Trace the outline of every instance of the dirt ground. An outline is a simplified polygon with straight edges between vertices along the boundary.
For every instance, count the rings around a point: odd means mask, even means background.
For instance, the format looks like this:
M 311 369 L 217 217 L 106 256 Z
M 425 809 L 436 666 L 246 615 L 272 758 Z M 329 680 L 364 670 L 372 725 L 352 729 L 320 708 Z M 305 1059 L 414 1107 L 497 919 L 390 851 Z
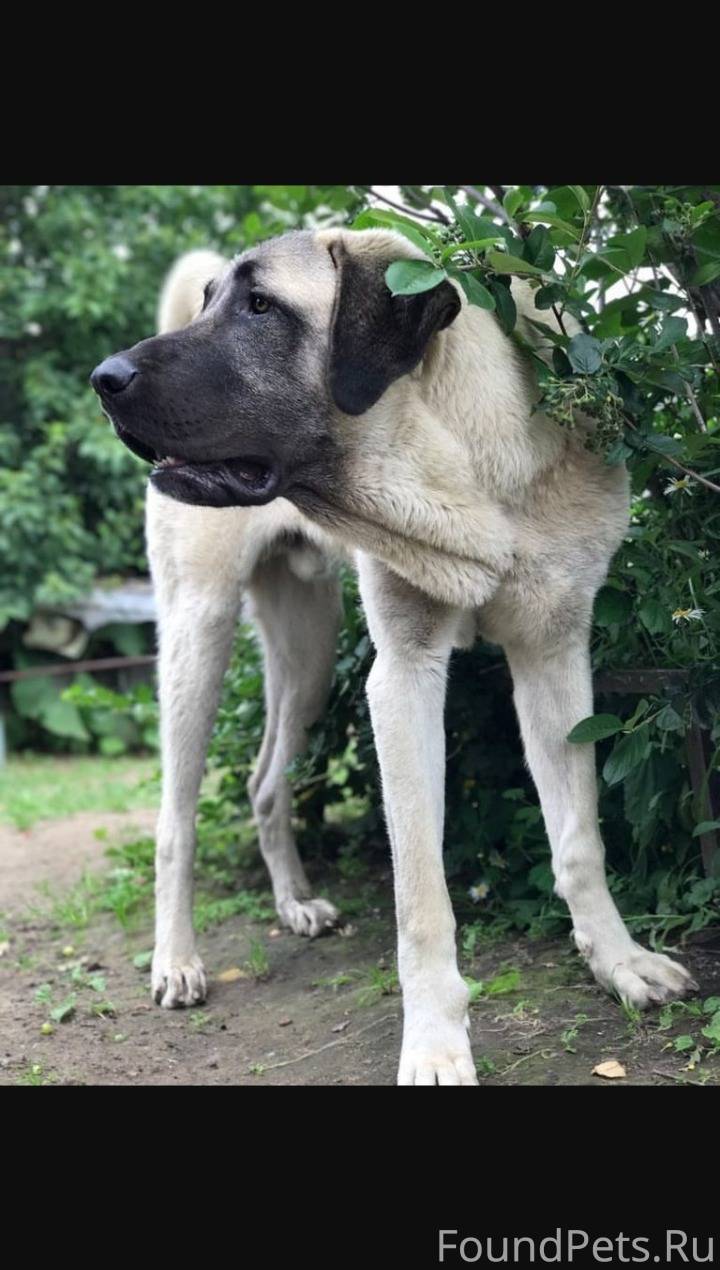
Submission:
M 111 914 L 95 915 L 83 929 L 60 925 L 36 887 L 44 883 L 57 896 L 77 882 L 83 870 L 101 871 L 109 866 L 103 854 L 114 834 L 152 830 L 153 810 L 114 814 L 84 813 L 59 821 L 40 822 L 31 830 L 0 829 L 0 1085 L 393 1085 L 401 1038 L 401 1004 L 394 982 L 394 930 L 390 876 L 368 883 L 329 874 L 312 880 L 342 907 L 344 899 L 355 912 L 344 932 L 311 942 L 279 930 L 274 923 L 235 916 L 201 934 L 199 944 L 211 982 L 208 1003 L 196 1009 L 167 1012 L 150 1003 L 147 955 L 152 946 L 150 913 L 126 932 Z M 568 941 L 538 942 L 516 939 L 483 947 L 463 964 L 463 973 L 484 986 L 471 1008 L 473 1049 L 481 1085 L 591 1085 L 602 1089 L 629 1085 L 720 1084 L 720 1060 L 703 1053 L 699 1061 L 673 1047 L 673 1039 L 689 1033 L 702 1045 L 702 1019 L 680 1014 L 661 1029 L 658 1013 L 632 1020 L 595 985 Z M 720 934 L 684 948 L 681 956 L 701 985 L 700 1001 L 720 994 Z M 592 1075 L 594 1066 L 617 1059 L 627 1074 L 612 1081 Z M 51 1014 L 74 993 L 75 1003 L 63 1022 Z M 96 837 L 97 828 L 108 830 L 109 838 Z

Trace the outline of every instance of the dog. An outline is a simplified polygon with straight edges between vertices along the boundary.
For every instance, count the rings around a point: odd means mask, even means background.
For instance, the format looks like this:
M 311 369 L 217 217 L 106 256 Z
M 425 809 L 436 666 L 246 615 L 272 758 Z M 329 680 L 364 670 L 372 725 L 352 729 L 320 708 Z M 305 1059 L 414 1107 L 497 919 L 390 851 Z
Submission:
M 393 862 L 404 1025 L 398 1084 L 477 1085 L 468 1038 L 468 990 L 457 966 L 454 921 L 442 861 L 445 750 L 443 714 L 449 656 L 481 636 L 503 647 L 509 664 L 525 754 L 538 791 L 551 848 L 556 891 L 569 906 L 577 948 L 599 983 L 637 1009 L 682 995 L 697 987 L 682 965 L 633 941 L 608 890 L 598 818 L 594 747 L 565 739 L 576 723 L 593 712 L 589 640 L 593 601 L 629 523 L 626 469 L 607 465 L 584 445 L 590 420 L 564 430 L 536 409 L 540 394 L 527 354 L 451 281 L 413 296 L 392 296 L 384 277 L 390 262 L 421 256 L 414 245 L 395 231 L 332 229 L 290 232 L 245 251 L 231 262 L 204 250 L 181 257 L 166 279 L 159 307 L 159 334 L 103 361 L 90 378 L 121 441 L 153 465 L 147 495 L 147 542 L 158 605 L 161 742 L 164 782 L 157 832 L 156 942 L 152 970 L 153 998 L 166 1008 L 195 1004 L 206 998 L 206 975 L 196 949 L 192 920 L 194 816 L 207 747 L 243 595 L 248 596 L 265 652 L 266 730 L 249 791 L 280 921 L 300 935 L 317 936 L 339 920 L 335 907 L 312 895 L 293 837 L 287 766 L 304 748 L 308 728 L 322 713 L 330 686 L 340 615 L 338 560 L 354 558 L 375 656 L 367 688 Z M 520 332 L 539 350 L 544 347 L 530 287 L 513 282 Z

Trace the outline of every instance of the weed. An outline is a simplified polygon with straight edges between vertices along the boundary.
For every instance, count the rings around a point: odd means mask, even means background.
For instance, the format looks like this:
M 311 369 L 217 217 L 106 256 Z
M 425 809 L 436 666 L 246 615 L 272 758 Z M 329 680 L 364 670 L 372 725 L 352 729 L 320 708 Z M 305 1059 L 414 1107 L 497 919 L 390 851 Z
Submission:
M 490 1058 L 486 1056 L 482 1056 L 475 1060 L 475 1066 L 477 1074 L 481 1077 L 488 1076 L 495 1074 L 497 1070 L 495 1062 Z
M 254 978 L 258 981 L 268 978 L 270 971 L 270 964 L 266 950 L 261 940 L 251 938 L 250 943 L 250 954 L 245 964 Z
M 233 895 L 219 899 L 203 896 L 197 900 L 194 911 L 195 929 L 202 933 L 210 926 L 221 923 L 236 915 L 241 914 L 255 921 L 267 921 L 275 918 L 275 909 L 269 896 L 265 893 L 255 893 L 247 891 L 240 891 Z
M 25 1071 L 19 1075 L 16 1084 L 20 1086 L 30 1085 L 37 1086 L 45 1086 L 54 1083 L 57 1078 L 53 1075 L 45 1072 L 41 1064 L 29 1064 Z
M 367 975 L 367 984 L 359 990 L 357 996 L 358 1004 L 363 1007 L 373 1005 L 383 996 L 392 994 L 398 991 L 400 985 L 396 969 L 386 969 L 378 966 L 370 969 Z
M 311 982 L 313 987 L 327 987 L 331 988 L 336 992 L 339 987 L 345 986 L 363 977 L 363 972 L 359 970 L 353 970 L 345 972 L 340 972 L 336 975 L 318 979 Z
M 580 1027 L 588 1021 L 588 1016 L 584 1014 L 576 1014 L 574 1024 L 561 1033 L 561 1041 L 566 1052 L 573 1054 L 577 1052 L 574 1042 L 576 1041 L 579 1033 Z

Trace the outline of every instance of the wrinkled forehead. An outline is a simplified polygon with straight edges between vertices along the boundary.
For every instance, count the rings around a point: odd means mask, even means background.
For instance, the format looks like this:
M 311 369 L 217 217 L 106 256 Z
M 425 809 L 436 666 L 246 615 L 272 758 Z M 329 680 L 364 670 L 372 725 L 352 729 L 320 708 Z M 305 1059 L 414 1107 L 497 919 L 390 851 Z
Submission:
M 223 278 L 223 285 L 231 284 L 237 278 L 243 278 L 249 286 L 273 299 L 301 311 L 312 323 L 321 326 L 328 324 L 334 301 L 336 274 L 332 259 L 325 245 L 319 244 L 313 231 L 295 231 L 257 245 L 240 254 L 230 264 Z

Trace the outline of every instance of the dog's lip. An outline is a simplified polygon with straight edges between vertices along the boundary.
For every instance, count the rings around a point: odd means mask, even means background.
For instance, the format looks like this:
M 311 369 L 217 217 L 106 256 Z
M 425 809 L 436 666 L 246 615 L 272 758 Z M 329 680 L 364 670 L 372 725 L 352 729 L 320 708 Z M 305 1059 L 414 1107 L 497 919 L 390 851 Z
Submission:
M 276 475 L 277 466 L 270 458 L 255 456 L 231 456 L 227 458 L 201 461 L 187 459 L 172 455 L 168 455 L 154 462 L 153 473 L 177 469 L 220 470 L 225 467 L 231 470 L 249 483 L 266 484 Z
M 129 430 L 109 415 L 110 420 L 117 436 L 125 446 L 138 456 L 149 463 L 156 463 L 160 461 L 160 456 L 154 448 L 138 438 Z
M 277 474 L 276 465 L 272 460 L 264 456 L 230 456 L 226 459 L 206 460 L 195 460 L 173 454 L 161 454 L 158 450 L 136 437 L 129 429 L 113 420 L 113 425 L 120 440 L 137 455 L 153 465 L 151 476 L 171 469 L 194 468 L 204 469 L 220 468 L 226 464 L 231 465 L 239 476 L 250 484 L 260 488 L 273 482 Z
M 172 459 L 155 465 L 150 475 L 151 482 L 159 491 L 183 502 L 213 507 L 250 506 L 265 504 L 278 496 L 283 486 L 282 468 L 278 462 L 266 456 L 237 456 L 229 458 L 202 462 Z

